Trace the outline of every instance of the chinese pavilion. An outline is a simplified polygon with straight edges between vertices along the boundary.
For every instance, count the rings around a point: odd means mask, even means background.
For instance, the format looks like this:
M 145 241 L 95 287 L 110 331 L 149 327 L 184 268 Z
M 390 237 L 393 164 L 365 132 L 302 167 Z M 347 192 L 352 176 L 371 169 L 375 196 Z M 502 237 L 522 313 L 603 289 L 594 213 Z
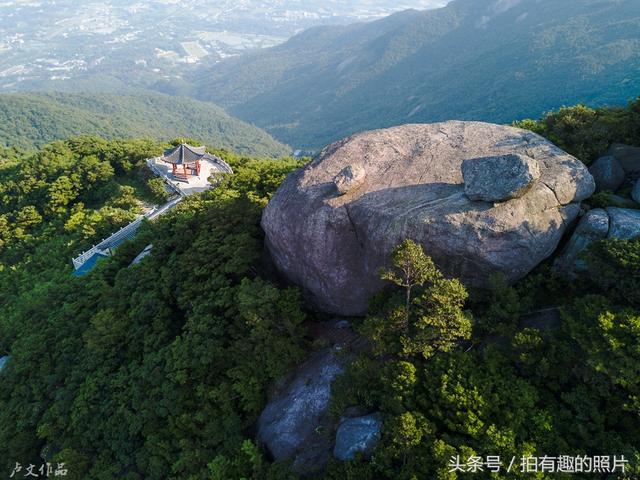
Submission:
M 233 173 L 231 167 L 219 157 L 206 153 L 206 146 L 194 147 L 183 143 L 173 148 L 165 150 L 162 160 L 172 165 L 172 173 L 174 177 L 189 181 L 188 180 L 189 175 L 195 176 L 199 176 L 202 166 L 202 161 L 209 161 L 212 165 L 212 170 L 227 173 Z

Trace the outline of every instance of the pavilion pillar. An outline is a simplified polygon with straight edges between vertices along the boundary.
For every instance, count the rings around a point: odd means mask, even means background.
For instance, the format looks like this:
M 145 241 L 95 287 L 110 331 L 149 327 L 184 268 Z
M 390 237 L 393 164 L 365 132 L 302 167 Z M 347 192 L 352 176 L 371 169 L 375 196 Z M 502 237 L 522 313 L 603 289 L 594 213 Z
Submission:
M 188 179 L 187 169 L 186 164 L 183 164 L 183 170 L 185 178 Z
M 176 164 L 172 164 L 172 173 L 174 177 L 176 174 Z

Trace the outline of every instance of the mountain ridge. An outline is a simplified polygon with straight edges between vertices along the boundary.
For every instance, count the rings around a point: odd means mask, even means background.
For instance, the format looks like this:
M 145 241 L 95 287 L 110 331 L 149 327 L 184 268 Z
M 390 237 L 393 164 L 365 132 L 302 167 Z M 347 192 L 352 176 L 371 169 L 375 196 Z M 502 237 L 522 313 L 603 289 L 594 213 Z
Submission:
M 377 21 L 340 27 L 315 27 L 274 48 L 226 61 L 194 78 L 196 97 L 217 102 L 239 118 L 253 122 L 281 140 L 296 146 L 318 148 L 349 133 L 406 123 L 428 123 L 452 118 L 505 123 L 517 118 L 536 117 L 564 105 L 584 102 L 596 105 L 625 103 L 640 91 L 640 3 L 627 0 L 570 0 L 560 3 L 549 0 L 456 0 L 444 8 L 425 11 L 405 11 Z
M 261 129 L 233 117 L 216 105 L 191 99 L 147 92 L 121 94 L 103 93 L 29 93 L 0 94 L 0 145 L 32 149 L 58 139 L 63 139 L 71 136 L 92 134 L 112 138 L 148 137 L 158 140 L 168 140 L 178 137 L 195 138 L 210 145 L 244 154 L 278 157 L 289 155 L 291 151 L 289 147 L 277 141 Z

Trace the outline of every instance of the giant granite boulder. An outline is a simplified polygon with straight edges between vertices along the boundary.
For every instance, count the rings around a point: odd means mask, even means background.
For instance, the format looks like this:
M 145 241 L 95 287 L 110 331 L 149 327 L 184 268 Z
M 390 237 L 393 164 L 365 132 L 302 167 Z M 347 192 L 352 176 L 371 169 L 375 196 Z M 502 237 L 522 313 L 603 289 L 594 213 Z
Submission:
M 460 278 L 465 284 L 483 286 L 490 275 L 501 271 L 510 282 L 522 278 L 555 250 L 567 226 L 578 217 L 580 201 L 592 195 L 595 188 L 593 178 L 582 163 L 536 134 L 516 128 L 483 123 L 454 121 L 427 125 L 409 125 L 359 134 L 326 147 L 315 160 L 286 178 L 265 210 L 262 220 L 268 248 L 277 267 L 286 278 L 301 286 L 308 299 L 320 310 L 343 315 L 365 314 L 370 297 L 383 286 L 378 273 L 397 244 L 407 238 L 419 242 L 447 275 Z M 497 188 L 512 171 L 530 176 L 525 186 L 513 182 L 515 191 L 494 202 L 475 200 L 465 194 L 462 165 L 467 160 L 506 156 L 528 165 L 526 169 L 494 168 L 504 160 L 490 162 L 494 169 L 483 181 L 493 177 Z M 353 189 L 343 188 L 342 177 L 357 178 Z M 342 191 L 336 189 L 337 178 Z

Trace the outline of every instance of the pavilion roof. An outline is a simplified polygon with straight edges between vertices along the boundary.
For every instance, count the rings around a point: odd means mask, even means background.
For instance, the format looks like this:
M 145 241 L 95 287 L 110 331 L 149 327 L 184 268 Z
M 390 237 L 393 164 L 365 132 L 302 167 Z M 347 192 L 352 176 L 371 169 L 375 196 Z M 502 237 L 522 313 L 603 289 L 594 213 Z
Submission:
M 185 144 L 180 144 L 173 148 L 165 150 L 163 160 L 168 163 L 180 165 L 183 164 L 191 164 L 208 157 L 205 146 L 195 147 Z

